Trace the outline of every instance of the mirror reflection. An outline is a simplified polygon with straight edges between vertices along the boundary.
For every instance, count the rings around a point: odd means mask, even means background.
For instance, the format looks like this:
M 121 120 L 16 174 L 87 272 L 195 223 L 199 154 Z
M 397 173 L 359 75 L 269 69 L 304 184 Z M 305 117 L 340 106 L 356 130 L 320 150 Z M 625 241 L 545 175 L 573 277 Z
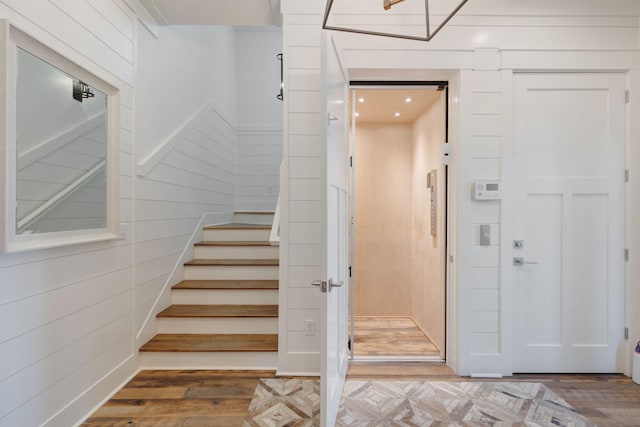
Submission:
M 106 122 L 107 96 L 103 93 L 22 49 L 18 48 L 17 57 L 16 122 L 16 180 L 16 234 L 37 233 L 102 228 L 106 226 L 107 195 L 105 166 L 107 149 L 107 131 Z

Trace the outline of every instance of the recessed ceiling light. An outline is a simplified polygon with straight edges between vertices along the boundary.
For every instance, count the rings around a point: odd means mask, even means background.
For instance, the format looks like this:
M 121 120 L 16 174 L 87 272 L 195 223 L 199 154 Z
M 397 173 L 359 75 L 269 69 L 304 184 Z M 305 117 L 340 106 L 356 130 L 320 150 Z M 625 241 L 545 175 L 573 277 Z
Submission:
M 405 99 L 406 104 L 407 103 L 408 103 L 412 102 L 412 98 L 408 97 Z
M 359 117 L 359 113 L 357 112 L 355 112 L 354 115 L 355 117 Z
M 399 117 L 400 115 L 399 111 L 398 113 L 397 111 L 395 114 L 396 117 Z
M 365 102 L 365 99 L 364 98 L 360 98 L 359 97 L 358 102 L 363 103 Z

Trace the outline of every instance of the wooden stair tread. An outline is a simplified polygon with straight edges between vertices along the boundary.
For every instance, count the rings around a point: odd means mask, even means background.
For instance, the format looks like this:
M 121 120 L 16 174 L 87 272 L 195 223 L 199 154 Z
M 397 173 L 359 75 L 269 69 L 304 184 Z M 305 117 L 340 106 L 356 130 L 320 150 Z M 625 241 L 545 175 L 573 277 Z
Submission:
M 219 289 L 253 289 L 257 290 L 264 289 L 273 289 L 277 290 L 279 287 L 279 280 L 185 280 L 173 286 L 172 289 L 212 290 Z
M 208 226 L 204 227 L 205 230 L 228 229 L 267 229 L 271 230 L 272 226 L 267 224 L 256 224 L 234 223 L 226 224 Z
M 194 259 L 184 264 L 186 266 L 279 266 L 279 259 Z
M 276 213 L 273 211 L 235 211 L 234 214 L 245 215 L 273 215 Z
M 157 317 L 162 318 L 229 318 L 260 317 L 265 318 L 278 317 L 278 305 L 250 305 L 244 304 L 242 305 L 172 305 L 158 314 Z
M 232 246 L 236 247 L 249 246 L 264 246 L 268 247 L 271 246 L 270 241 L 202 241 L 195 243 L 195 246 Z
M 278 334 L 158 334 L 139 349 L 143 352 L 276 352 L 278 349 Z

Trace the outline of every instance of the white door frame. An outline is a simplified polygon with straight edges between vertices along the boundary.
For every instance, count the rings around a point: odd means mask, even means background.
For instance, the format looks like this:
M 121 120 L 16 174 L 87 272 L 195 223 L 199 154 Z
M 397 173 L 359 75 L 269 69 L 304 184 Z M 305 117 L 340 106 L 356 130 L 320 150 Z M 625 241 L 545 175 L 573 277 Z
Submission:
M 512 267 L 512 258 L 517 255 L 513 247 L 514 234 L 513 213 L 514 206 L 513 169 L 514 122 L 513 108 L 504 108 L 502 115 L 502 140 L 501 170 L 503 193 L 501 208 L 501 256 L 500 283 L 501 315 L 500 315 L 503 376 L 512 375 L 514 363 L 513 336 L 513 298 L 512 285 L 514 284 L 516 271 Z M 640 325 L 635 329 L 633 325 L 640 319 L 640 314 L 633 310 L 640 305 L 640 289 L 635 293 L 632 285 L 633 262 L 626 262 L 624 269 L 624 288 L 625 302 L 624 313 L 625 325 L 629 331 L 629 339 L 625 346 L 624 375 L 631 376 L 633 350 L 636 344 L 632 337 L 640 334 Z M 638 96 L 625 104 L 624 166 L 626 170 L 632 165 L 631 148 L 632 134 L 640 134 L 640 128 L 634 128 L 630 119 L 632 112 L 640 110 L 640 85 L 635 90 Z M 503 106 L 512 106 L 514 101 L 513 94 L 513 84 L 514 74 L 531 73 L 531 70 L 521 69 L 502 69 L 501 74 L 502 93 L 501 102 Z M 633 86 L 631 82 L 635 77 L 636 84 L 640 83 L 640 72 L 633 73 L 629 70 L 580 70 L 547 69 L 534 71 L 538 73 L 547 73 L 558 74 L 566 72 L 589 74 L 614 73 L 625 74 L 627 92 Z M 624 189 L 625 211 L 624 231 L 626 248 L 633 246 L 633 236 L 630 235 L 632 214 L 631 197 L 631 186 L 629 181 Z
M 449 163 L 447 168 L 446 217 L 445 292 L 445 362 L 454 372 L 458 372 L 458 275 L 456 269 L 458 257 L 458 159 L 455 154 L 459 148 L 460 130 L 458 125 L 460 121 L 460 81 L 459 70 L 436 71 L 430 70 L 422 74 L 419 81 L 448 81 L 448 125 Z M 375 82 L 380 80 L 406 82 L 417 79 L 402 78 L 403 71 L 390 69 L 377 72 L 378 79 L 368 79 Z M 351 291 L 349 309 L 349 320 L 353 321 L 354 308 L 353 303 L 353 287 L 355 283 L 355 274 L 350 279 Z M 353 256 L 355 235 L 353 220 L 351 224 L 351 266 L 353 271 L 355 261 Z M 352 140 L 350 147 L 352 157 L 355 152 L 355 127 L 350 123 L 350 136 Z M 355 178 L 351 178 L 351 192 L 352 208 L 355 201 Z M 360 79 L 357 85 L 349 85 L 350 90 L 366 87 Z M 354 344 L 352 340 L 351 359 L 354 360 Z M 356 167 L 356 160 L 354 155 L 352 173 Z M 354 340 L 353 331 L 350 327 L 350 339 Z

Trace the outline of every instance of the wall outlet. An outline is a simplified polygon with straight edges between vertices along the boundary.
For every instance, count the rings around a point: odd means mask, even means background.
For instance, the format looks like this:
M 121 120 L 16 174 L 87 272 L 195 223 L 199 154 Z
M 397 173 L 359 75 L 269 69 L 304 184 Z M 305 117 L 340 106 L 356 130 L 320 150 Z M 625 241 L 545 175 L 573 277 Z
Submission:
M 315 335 L 315 321 L 313 320 L 305 320 L 305 335 L 309 336 L 314 335 Z
M 126 223 L 120 223 L 119 230 L 118 240 L 126 240 L 128 236 L 128 224 Z

